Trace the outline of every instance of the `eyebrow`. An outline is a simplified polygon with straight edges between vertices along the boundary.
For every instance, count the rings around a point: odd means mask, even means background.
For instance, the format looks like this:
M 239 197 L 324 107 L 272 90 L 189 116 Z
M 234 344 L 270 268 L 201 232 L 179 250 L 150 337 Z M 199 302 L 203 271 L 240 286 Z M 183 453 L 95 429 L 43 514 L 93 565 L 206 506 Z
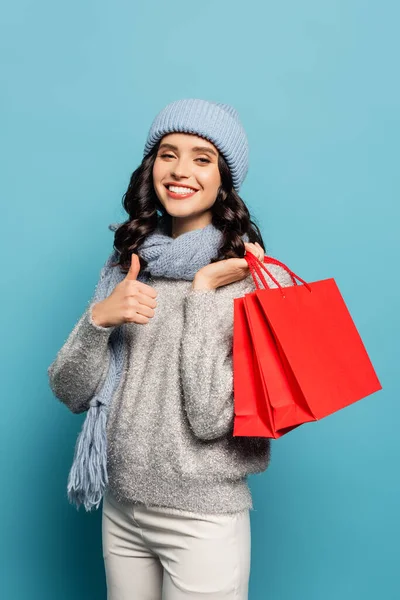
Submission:
M 192 152 L 197 152 L 196 151 L 209 153 L 215 155 L 217 158 L 217 155 L 215 151 L 211 148 L 207 146 L 196 146 L 192 148 Z M 178 150 L 177 146 L 168 143 L 164 143 L 160 145 L 159 149 L 166 148 L 168 148 L 174 150 Z

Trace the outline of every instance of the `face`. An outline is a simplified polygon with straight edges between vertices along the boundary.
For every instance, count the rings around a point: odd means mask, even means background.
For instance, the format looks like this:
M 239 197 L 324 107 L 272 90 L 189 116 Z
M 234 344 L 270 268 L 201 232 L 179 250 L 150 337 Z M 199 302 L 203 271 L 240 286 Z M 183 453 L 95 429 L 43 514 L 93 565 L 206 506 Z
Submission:
M 215 202 L 221 182 L 218 166 L 218 151 L 212 143 L 199 136 L 185 133 L 171 133 L 162 138 L 153 168 L 153 182 L 156 193 L 161 203 L 169 214 L 174 217 L 207 218 L 211 219 L 211 213 L 210 209 Z

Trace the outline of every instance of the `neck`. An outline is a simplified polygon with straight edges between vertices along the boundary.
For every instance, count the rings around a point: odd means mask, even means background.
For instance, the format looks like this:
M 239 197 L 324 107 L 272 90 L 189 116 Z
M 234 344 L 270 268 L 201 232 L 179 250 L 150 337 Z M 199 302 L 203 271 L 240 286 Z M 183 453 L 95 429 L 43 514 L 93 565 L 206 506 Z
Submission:
M 179 236 L 190 231 L 201 229 L 210 224 L 212 220 L 212 216 L 210 211 L 198 216 L 180 217 L 172 217 L 171 237 L 175 239 Z

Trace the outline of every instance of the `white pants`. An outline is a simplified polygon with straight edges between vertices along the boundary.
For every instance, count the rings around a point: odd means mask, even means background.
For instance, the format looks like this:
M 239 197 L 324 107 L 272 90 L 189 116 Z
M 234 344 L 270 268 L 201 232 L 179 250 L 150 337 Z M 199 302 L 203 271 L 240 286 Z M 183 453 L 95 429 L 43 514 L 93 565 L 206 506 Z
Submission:
M 103 554 L 107 585 L 107 600 L 167 600 L 212 599 L 247 600 L 250 571 L 251 539 L 249 510 L 226 514 L 201 514 L 164 507 L 147 507 L 141 504 L 119 503 L 107 489 L 103 499 L 102 526 Z

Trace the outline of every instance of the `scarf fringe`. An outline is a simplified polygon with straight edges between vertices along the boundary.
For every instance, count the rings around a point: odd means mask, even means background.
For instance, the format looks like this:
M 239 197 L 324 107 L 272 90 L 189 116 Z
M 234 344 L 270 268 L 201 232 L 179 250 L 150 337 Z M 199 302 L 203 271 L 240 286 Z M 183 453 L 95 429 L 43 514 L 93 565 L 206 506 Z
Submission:
M 70 503 L 76 505 L 77 511 L 82 504 L 87 512 L 98 508 L 108 483 L 107 468 L 107 444 L 106 429 L 107 415 L 106 408 L 102 403 L 97 406 L 91 406 L 89 410 L 76 443 L 74 460 L 69 474 L 67 488 L 68 499 Z

